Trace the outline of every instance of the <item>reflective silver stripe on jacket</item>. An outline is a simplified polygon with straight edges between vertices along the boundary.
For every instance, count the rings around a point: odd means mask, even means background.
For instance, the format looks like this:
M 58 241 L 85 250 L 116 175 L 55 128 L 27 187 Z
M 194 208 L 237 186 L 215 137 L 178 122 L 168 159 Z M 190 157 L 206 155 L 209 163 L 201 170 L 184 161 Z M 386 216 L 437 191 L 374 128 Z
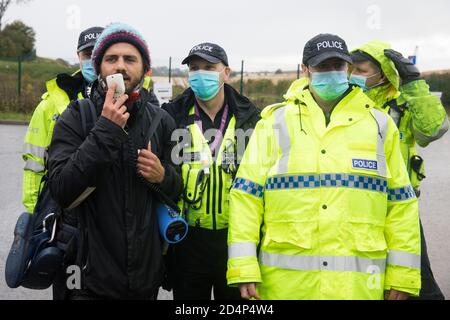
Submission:
M 228 258 L 251 257 L 256 257 L 257 255 L 256 253 L 257 247 L 255 243 L 247 242 L 249 243 L 235 243 L 229 246 L 228 249 Z
M 388 127 L 388 115 L 376 109 L 373 109 L 375 118 L 377 122 L 379 128 L 379 132 L 377 138 L 377 152 L 378 170 L 378 174 L 383 177 L 387 177 L 386 160 L 385 151 L 384 147 L 386 139 Z
M 288 173 L 288 165 L 291 146 L 291 142 L 285 117 L 286 113 L 286 107 L 281 107 L 274 112 L 275 121 L 273 127 L 276 137 L 277 135 L 279 146 L 282 151 L 282 155 L 279 161 L 278 174 L 284 174 Z
M 417 269 L 421 269 L 421 259 L 420 255 L 417 255 L 405 252 L 399 251 L 390 251 L 388 254 L 387 264 L 395 265 L 404 267 Z
M 430 136 L 425 135 L 418 130 L 413 129 L 414 136 L 419 144 L 423 146 L 426 145 L 430 144 L 430 143 L 439 139 L 449 130 L 449 120 L 446 116 L 442 124 L 439 129 L 434 135 Z
M 29 170 L 34 172 L 37 173 L 41 173 L 45 171 L 45 166 L 42 164 L 36 161 L 32 160 L 27 160 L 24 168 L 25 170 Z
M 26 142 L 23 146 L 23 154 L 30 154 L 38 158 L 43 159 L 45 158 L 46 154 L 46 148 L 42 147 L 40 147 L 27 143 Z
M 307 271 L 328 271 L 351 272 L 373 273 L 375 269 L 383 273 L 385 272 L 386 264 L 386 259 L 370 259 L 353 256 L 296 256 L 280 254 L 273 254 L 262 251 L 260 255 L 260 263 L 266 266 L 292 270 Z

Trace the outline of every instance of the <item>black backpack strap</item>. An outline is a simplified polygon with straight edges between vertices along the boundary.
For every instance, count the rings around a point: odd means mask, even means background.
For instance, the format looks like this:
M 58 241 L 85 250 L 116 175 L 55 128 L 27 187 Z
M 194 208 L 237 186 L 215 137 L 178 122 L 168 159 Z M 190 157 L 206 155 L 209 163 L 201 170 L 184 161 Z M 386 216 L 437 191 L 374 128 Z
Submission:
M 79 108 L 81 117 L 81 123 L 84 136 L 85 137 L 87 137 L 89 133 L 95 125 L 96 122 L 98 118 L 97 116 L 97 112 L 96 107 L 93 102 L 89 99 L 83 99 L 78 101 Z
M 71 216 L 71 213 L 61 210 L 59 217 L 60 221 L 59 220 L 56 242 L 56 246 L 62 250 L 65 254 L 64 261 L 65 264 L 73 262 L 76 248 L 76 244 L 79 239 L 78 221 L 77 217 Z M 89 99 L 78 100 L 78 104 L 81 118 L 81 124 L 83 132 L 83 136 L 87 137 L 95 125 L 98 118 L 96 108 L 93 102 Z
M 146 106 L 145 110 L 146 110 L 147 117 L 149 121 L 150 125 L 150 127 L 144 140 L 147 146 L 150 142 L 150 141 L 155 133 L 161 122 L 163 116 L 163 112 L 162 111 L 158 112 L 155 116 L 155 118 L 152 118 L 151 114 L 148 108 Z

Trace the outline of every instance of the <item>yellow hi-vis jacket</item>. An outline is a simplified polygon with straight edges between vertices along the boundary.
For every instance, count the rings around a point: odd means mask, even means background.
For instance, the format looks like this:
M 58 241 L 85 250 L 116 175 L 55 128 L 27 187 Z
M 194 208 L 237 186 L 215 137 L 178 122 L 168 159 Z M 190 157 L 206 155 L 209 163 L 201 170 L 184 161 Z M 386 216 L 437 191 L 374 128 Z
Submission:
M 229 255 L 227 276 L 228 284 L 257 283 L 257 290 L 263 299 L 383 299 L 384 290 L 394 289 L 417 295 L 421 287 L 420 268 L 420 234 L 417 198 L 411 186 L 399 146 L 399 133 L 393 121 L 384 113 L 372 108 L 373 102 L 357 87 L 342 99 L 331 114 L 331 121 L 327 128 L 323 111 L 316 103 L 308 88 L 295 92 L 289 92 L 285 103 L 266 108 L 255 130 L 243 159 L 231 192 L 229 232 Z
M 45 172 L 45 161 L 47 150 L 51 142 L 55 125 L 57 120 L 70 103 L 70 99 L 66 91 L 59 87 L 56 78 L 46 83 L 47 91 L 42 97 L 42 100 L 34 111 L 25 139 L 23 149 L 23 159 L 25 162 L 23 177 L 23 184 L 22 201 L 24 206 L 28 213 L 33 213 L 37 200 L 41 182 Z M 83 99 L 81 91 L 77 97 Z M 74 77 L 79 71 L 73 75 Z

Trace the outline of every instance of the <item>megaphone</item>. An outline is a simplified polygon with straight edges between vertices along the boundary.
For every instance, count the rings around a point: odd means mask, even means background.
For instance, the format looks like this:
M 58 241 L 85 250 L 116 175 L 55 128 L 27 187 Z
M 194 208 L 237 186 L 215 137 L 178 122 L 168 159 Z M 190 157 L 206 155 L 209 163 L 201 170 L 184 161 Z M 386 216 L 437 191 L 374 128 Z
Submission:
M 186 238 L 188 231 L 188 223 L 176 211 L 164 204 L 160 204 L 157 209 L 157 213 L 160 233 L 167 243 L 171 244 L 175 244 L 181 242 Z

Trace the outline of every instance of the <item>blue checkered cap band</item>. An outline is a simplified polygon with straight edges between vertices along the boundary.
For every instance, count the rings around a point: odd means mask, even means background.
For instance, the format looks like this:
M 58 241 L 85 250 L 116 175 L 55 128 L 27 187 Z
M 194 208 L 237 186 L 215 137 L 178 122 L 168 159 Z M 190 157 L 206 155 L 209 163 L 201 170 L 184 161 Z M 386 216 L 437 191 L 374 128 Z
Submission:
M 411 199 L 416 198 L 416 195 L 414 190 L 411 185 L 409 186 L 399 188 L 389 189 L 388 196 L 388 200 L 391 201 L 405 201 Z
M 236 178 L 233 184 L 233 189 L 240 190 L 244 192 L 252 195 L 258 198 L 263 198 L 264 194 L 264 190 L 263 186 L 260 185 L 249 180 L 244 179 L 240 178 Z

